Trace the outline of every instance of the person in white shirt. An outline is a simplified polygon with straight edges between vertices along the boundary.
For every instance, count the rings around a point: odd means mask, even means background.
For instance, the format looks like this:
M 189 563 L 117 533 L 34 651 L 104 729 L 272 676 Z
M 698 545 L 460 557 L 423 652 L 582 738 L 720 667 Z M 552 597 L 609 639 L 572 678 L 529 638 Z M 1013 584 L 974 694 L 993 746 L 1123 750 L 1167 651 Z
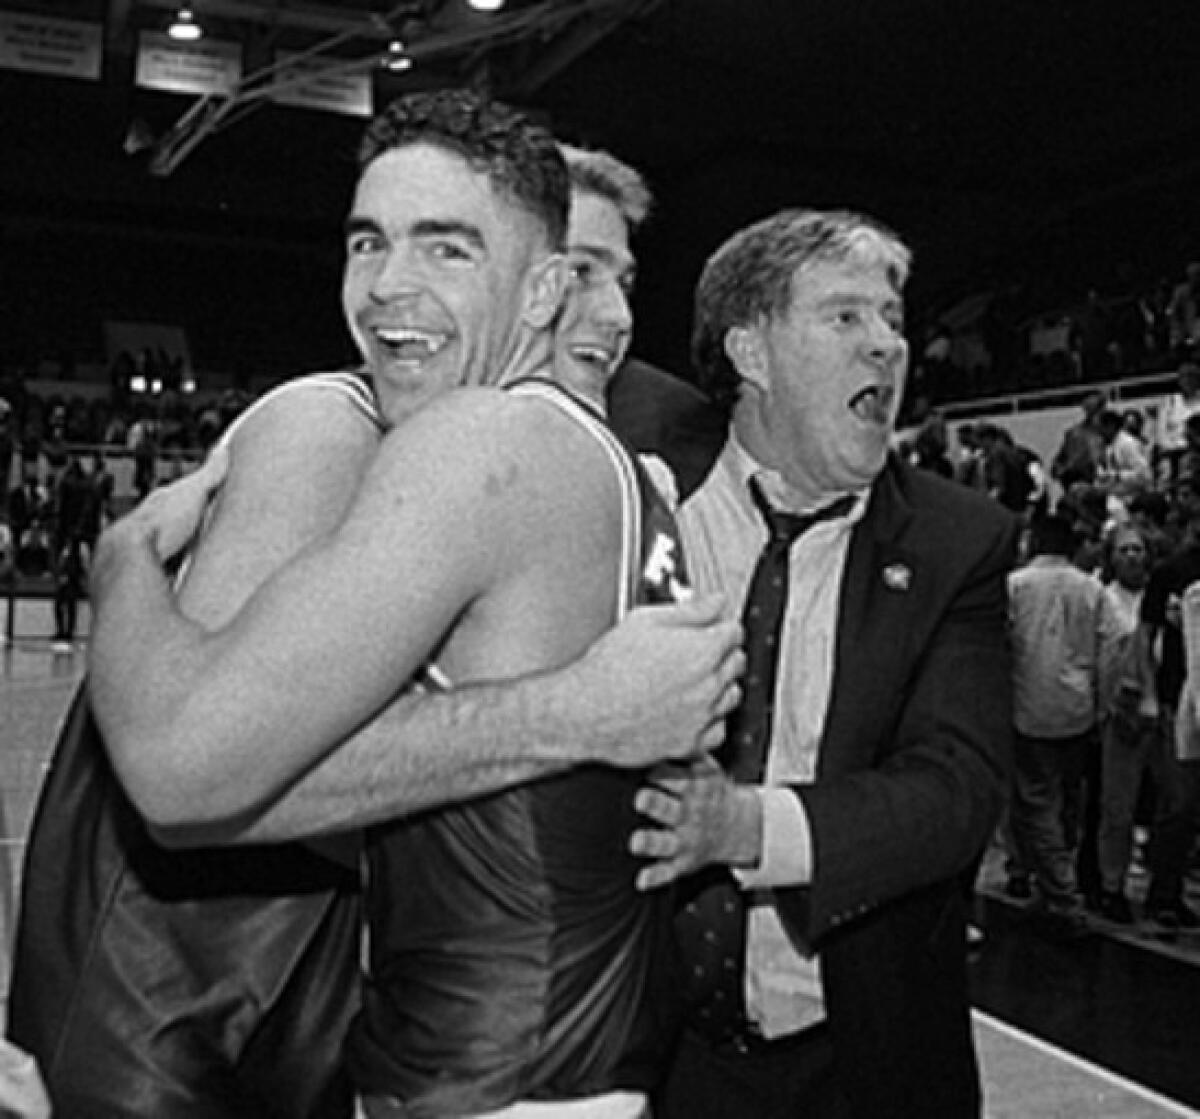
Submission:
M 634 836 L 635 852 L 652 859 L 640 878 L 647 889 L 701 869 L 680 890 L 689 895 L 704 878 L 733 876 L 748 916 L 744 980 L 731 956 L 733 1014 L 716 1030 L 711 1005 L 694 991 L 686 1028 L 654 1108 L 658 1119 L 791 1115 L 978 1115 L 979 1087 L 966 1000 L 964 886 L 996 822 L 1009 776 L 1010 672 L 1005 633 L 1004 577 L 1014 555 L 1016 519 L 984 496 L 888 454 L 909 363 L 902 318 L 910 252 L 893 233 L 868 217 L 842 212 L 787 210 L 740 231 L 710 258 L 698 286 L 692 349 L 703 388 L 732 413 L 727 439 L 711 471 L 681 506 L 680 521 L 694 584 L 743 599 L 768 531 L 753 488 L 780 513 L 827 515 L 791 544 L 775 688 L 757 687 L 749 667 L 744 688 L 765 703 L 771 734 L 762 777 L 736 784 L 712 761 L 663 777 L 637 797 L 649 825 Z
M 1153 478 L 1149 457 L 1142 443 L 1126 429 L 1120 413 L 1107 408 L 1100 416 L 1099 422 L 1103 447 L 1101 462 L 1097 475 L 1097 483 L 1108 496 L 1124 502 L 1136 494 L 1151 487 Z
M 1071 563 L 1076 541 L 1069 520 L 1052 514 L 1032 525 L 1032 560 L 1009 576 L 1010 615 L 1013 661 L 1015 751 L 1012 795 L 1009 808 L 1009 831 L 1017 863 L 1036 878 L 1044 929 L 1053 935 L 1074 936 L 1088 931 L 1074 861 L 1075 836 L 1068 834 L 1064 819 L 1077 807 L 1086 751 L 1097 749 L 1096 729 L 1111 667 L 1104 656 L 1119 632 L 1120 618 L 1100 582 Z
M 1097 846 L 1100 892 L 1095 905 L 1100 915 L 1123 925 L 1134 920 L 1124 886 L 1132 855 L 1134 813 L 1143 773 L 1154 764 L 1162 737 L 1159 722 L 1140 715 L 1141 681 L 1135 642 L 1139 624 L 1141 603 L 1149 568 L 1148 548 L 1140 530 L 1131 523 L 1116 526 L 1106 541 L 1112 577 L 1103 592 L 1113 607 L 1120 627 L 1112 634 L 1114 646 L 1108 656 L 1116 664 L 1110 692 L 1102 697 L 1101 726 L 1101 807 Z

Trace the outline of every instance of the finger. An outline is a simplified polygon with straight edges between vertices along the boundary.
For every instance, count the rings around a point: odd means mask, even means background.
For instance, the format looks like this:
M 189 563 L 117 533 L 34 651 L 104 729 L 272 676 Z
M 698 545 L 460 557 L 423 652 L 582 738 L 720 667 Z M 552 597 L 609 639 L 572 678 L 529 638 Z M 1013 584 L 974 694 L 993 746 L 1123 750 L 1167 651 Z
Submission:
M 743 694 L 742 688 L 736 682 L 726 685 L 717 698 L 714 714 L 717 718 L 725 718 L 740 706 Z
M 683 865 L 673 860 L 663 860 L 649 865 L 638 872 L 635 882 L 636 888 L 642 892 L 648 892 L 668 885 L 685 875 L 686 870 Z
M 681 806 L 678 798 L 652 787 L 644 786 L 635 795 L 634 806 L 639 813 L 660 824 L 671 827 L 679 821 L 681 814 Z
M 692 764 L 693 779 L 721 780 L 727 775 L 723 766 L 709 754 L 695 760 Z
M 660 859 L 673 857 L 678 853 L 679 841 L 675 833 L 663 829 L 651 828 L 637 829 L 631 834 L 628 845 L 631 853 L 636 856 L 645 858 Z
M 707 594 L 696 594 L 683 601 L 639 607 L 634 613 L 643 612 L 651 620 L 659 624 L 666 625 L 704 627 L 721 624 L 726 611 L 726 598 L 720 594 L 711 593 Z
M 719 748 L 724 743 L 726 722 L 725 718 L 712 720 L 697 739 L 697 748 L 691 757 L 698 757 L 706 755 Z
M 646 775 L 646 785 L 662 787 L 672 779 L 679 776 L 687 771 L 686 764 L 680 761 L 668 760 L 657 763 Z
M 729 682 L 737 682 L 746 673 L 747 659 L 744 649 L 738 644 L 727 656 L 721 667 L 722 678 Z
M 730 651 L 740 653 L 744 647 L 745 639 L 744 628 L 739 620 L 734 619 L 725 622 L 720 632 L 721 637 Z

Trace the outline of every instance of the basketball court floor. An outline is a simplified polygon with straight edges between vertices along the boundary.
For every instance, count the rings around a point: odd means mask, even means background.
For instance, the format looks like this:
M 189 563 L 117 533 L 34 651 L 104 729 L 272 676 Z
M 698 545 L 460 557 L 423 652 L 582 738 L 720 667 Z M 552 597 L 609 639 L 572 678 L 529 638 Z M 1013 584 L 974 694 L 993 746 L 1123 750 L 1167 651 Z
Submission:
M 977 1041 L 983 1070 L 987 1119 L 1159 1119 L 1200 1115 L 1200 932 L 1182 932 L 1171 938 L 1149 923 L 1126 929 L 1096 920 L 1095 935 L 1072 943 L 1051 942 L 1038 935 L 1022 905 L 1005 897 L 999 855 L 993 852 L 983 866 L 975 916 L 985 935 L 970 964 Z M 53 651 L 49 602 L 21 602 L 14 641 L 0 649 L 0 994 L 6 991 L 24 840 L 31 812 L 60 719 L 82 675 L 88 620 L 86 608 L 81 612 L 80 641 L 71 653 Z M 1193 906 L 1200 908 L 1200 878 L 1190 884 Z M 1144 884 L 1135 873 L 1130 886 L 1135 898 Z M 7 607 L 0 599 L 0 634 Z

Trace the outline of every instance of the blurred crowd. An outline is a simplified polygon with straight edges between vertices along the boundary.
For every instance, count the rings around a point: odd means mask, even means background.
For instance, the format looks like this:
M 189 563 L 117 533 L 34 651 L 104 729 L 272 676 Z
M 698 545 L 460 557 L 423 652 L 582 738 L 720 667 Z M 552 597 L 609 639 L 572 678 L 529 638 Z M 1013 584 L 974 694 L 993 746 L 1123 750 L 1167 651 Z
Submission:
M 180 475 L 187 464 L 198 460 L 251 400 L 251 394 L 234 389 L 198 404 L 174 388 L 151 395 L 106 394 L 101 397 L 41 395 L 28 391 L 22 379 L 8 379 L 0 387 L 0 591 L 13 593 L 19 580 L 51 581 L 56 605 L 56 642 L 64 646 L 74 639 L 76 604 L 85 592 L 88 567 L 96 539 L 109 521 L 160 483 Z M 119 494 L 113 469 L 115 459 L 132 461 L 132 492 Z
M 1048 298 L 1034 278 L 1000 285 L 982 297 L 966 300 L 916 327 L 913 345 L 912 398 L 923 396 L 936 404 L 1015 392 L 1132 378 L 1169 370 L 1194 357 L 1200 329 L 1200 262 L 1189 262 L 1177 277 L 1163 276 L 1147 284 L 1113 283 L 1111 291 L 1093 287 L 1064 305 L 1047 310 Z
M 1021 562 L 1009 578 L 1016 748 L 1009 812 L 1002 834 L 1008 895 L 1034 908 L 1047 932 L 1063 938 L 1089 935 L 1096 918 L 1126 926 L 1138 921 L 1129 879 L 1136 859 L 1142 859 L 1147 874 L 1140 916 L 1160 936 L 1200 927 L 1200 917 L 1186 901 L 1185 883 L 1194 861 L 1200 811 L 1200 688 L 1200 634 L 1200 596 L 1187 590 L 1200 579 L 1200 365 L 1185 359 L 1177 369 L 1177 391 L 1167 399 L 1149 433 L 1145 415 L 1136 408 L 1114 409 L 1101 391 L 1084 397 L 1078 419 L 1064 429 L 1049 463 L 996 422 L 964 423 L 955 428 L 957 447 L 950 452 L 945 421 L 932 410 L 898 448 L 909 461 L 983 492 L 1018 516 L 1024 527 Z

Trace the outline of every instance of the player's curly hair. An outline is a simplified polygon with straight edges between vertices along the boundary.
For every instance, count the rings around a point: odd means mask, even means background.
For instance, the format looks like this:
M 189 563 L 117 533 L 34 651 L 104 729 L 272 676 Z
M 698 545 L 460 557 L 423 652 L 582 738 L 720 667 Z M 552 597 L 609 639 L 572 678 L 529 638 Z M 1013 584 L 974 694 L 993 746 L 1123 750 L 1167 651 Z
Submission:
M 358 158 L 360 172 L 386 151 L 422 142 L 459 154 L 473 170 L 485 175 L 500 194 L 524 208 L 544 225 L 551 246 L 560 250 L 565 244 L 569 199 L 568 177 L 564 159 L 549 131 L 508 106 L 466 89 L 453 89 L 408 94 L 389 103 L 369 124 L 360 143 Z

